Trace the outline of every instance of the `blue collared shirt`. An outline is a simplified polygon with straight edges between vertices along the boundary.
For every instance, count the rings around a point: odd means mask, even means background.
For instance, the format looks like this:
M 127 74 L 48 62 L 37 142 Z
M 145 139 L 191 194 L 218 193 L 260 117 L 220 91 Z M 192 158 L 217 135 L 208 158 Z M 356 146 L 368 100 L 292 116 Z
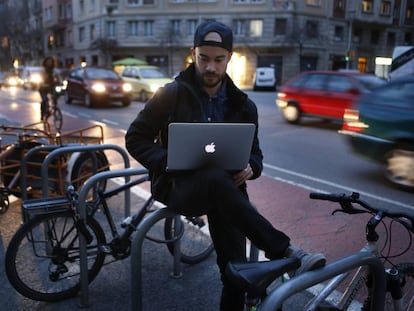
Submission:
M 223 122 L 224 120 L 225 111 L 227 110 L 226 84 L 225 80 L 217 93 L 211 96 L 209 96 L 206 92 L 202 91 L 200 92 L 200 96 L 202 104 L 202 108 L 205 122 Z

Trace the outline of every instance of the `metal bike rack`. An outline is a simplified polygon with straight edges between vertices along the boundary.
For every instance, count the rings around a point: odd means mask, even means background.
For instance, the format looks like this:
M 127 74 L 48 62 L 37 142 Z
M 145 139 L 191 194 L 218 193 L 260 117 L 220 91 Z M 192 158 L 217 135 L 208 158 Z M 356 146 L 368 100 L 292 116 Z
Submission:
M 168 208 L 160 208 L 142 221 L 138 227 L 131 246 L 131 310 L 138 311 L 142 310 L 142 248 L 143 242 L 147 233 L 151 228 L 155 224 L 161 219 L 171 217 L 180 217 L 177 213 Z M 175 243 L 174 252 L 174 261 L 173 276 L 179 277 L 182 274 L 181 269 L 180 256 L 179 251 L 180 241 L 179 239 L 173 243 Z
M 85 204 L 89 190 L 94 187 L 97 182 L 111 178 L 120 177 L 125 177 L 126 181 L 129 180 L 129 177 L 135 175 L 142 175 L 148 173 L 146 169 L 138 168 L 127 168 L 123 169 L 101 172 L 91 177 L 86 181 L 82 187 L 78 197 L 79 204 L 78 208 L 80 218 L 86 221 L 86 206 Z M 80 287 L 81 291 L 80 300 L 80 307 L 89 307 L 88 278 L 87 253 L 86 248 L 86 242 L 84 236 L 80 234 Z M 128 193 L 128 199 L 130 193 L 129 188 L 124 192 Z M 129 198 L 128 200 L 128 205 L 130 203 Z M 128 210 L 131 208 L 128 206 Z
M 20 170 L 20 185 L 22 197 L 22 201 L 27 200 L 27 192 L 26 177 L 27 173 L 26 168 L 27 163 L 32 156 L 41 151 L 52 151 L 61 147 L 63 147 L 59 145 L 46 145 L 42 146 L 37 146 L 28 150 L 28 151 L 22 159 L 21 161 Z M 46 182 L 46 181 L 42 179 L 42 183 Z M 47 183 L 46 186 L 47 188 Z
M 110 144 L 101 144 L 99 145 L 79 145 L 57 146 L 43 146 L 30 150 L 22 162 L 22 179 L 25 179 L 25 164 L 27 160 L 32 154 L 41 150 L 52 150 L 44 160 L 41 167 L 42 189 L 42 194 L 43 198 L 47 198 L 48 194 L 48 188 L 47 184 L 48 178 L 48 168 L 51 162 L 56 156 L 67 153 L 80 152 L 90 152 L 92 156 L 93 160 L 94 171 L 97 172 L 97 160 L 95 151 L 102 150 L 115 150 L 122 156 L 125 168 L 118 170 L 106 171 L 93 175 L 86 181 L 82 187 L 78 197 L 79 204 L 78 209 L 80 219 L 86 223 L 87 216 L 85 203 L 87 198 L 88 193 L 95 185 L 99 181 L 117 177 L 125 177 L 125 182 L 129 182 L 130 176 L 134 175 L 147 174 L 147 170 L 143 169 L 131 169 L 128 155 L 126 151 L 118 145 Z M 80 307 L 88 307 L 89 305 L 87 253 L 87 244 L 84 236 L 80 233 L 79 237 L 80 259 Z M 125 211 L 125 216 L 130 216 L 130 189 L 125 189 L 125 196 L 124 205 Z
M 325 266 L 323 268 L 307 272 L 295 277 L 284 283 L 274 290 L 262 303 L 260 307 L 260 311 L 268 311 L 275 310 L 282 305 L 285 300 L 291 296 L 304 290 L 312 286 L 332 278 L 338 275 L 346 272 L 352 269 L 362 266 L 369 266 L 373 275 L 373 295 L 372 299 L 374 304 L 373 306 L 373 310 L 383 310 L 384 302 L 384 293 L 386 286 L 386 278 L 383 265 L 380 259 L 367 252 L 361 252 L 338 260 Z

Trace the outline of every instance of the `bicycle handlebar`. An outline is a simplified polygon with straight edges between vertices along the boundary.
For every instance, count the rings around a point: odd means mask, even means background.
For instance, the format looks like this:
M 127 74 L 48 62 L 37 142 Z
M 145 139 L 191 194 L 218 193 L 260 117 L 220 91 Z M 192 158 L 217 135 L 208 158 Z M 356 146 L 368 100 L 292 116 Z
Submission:
M 382 217 L 388 217 L 393 219 L 397 219 L 401 222 L 403 218 L 407 219 L 411 222 L 408 224 L 404 221 L 405 224 L 410 231 L 414 233 L 414 210 L 408 210 L 405 212 L 397 211 L 399 212 L 394 212 L 386 209 L 376 208 L 373 207 L 366 202 L 360 199 L 359 193 L 353 192 L 349 195 L 342 193 L 323 193 L 311 192 L 309 196 L 311 199 L 324 200 L 338 203 L 341 205 L 342 211 L 348 214 L 354 214 L 365 213 L 368 211 L 375 214 L 381 214 Z M 359 209 L 354 207 L 353 203 L 357 204 L 366 210 Z

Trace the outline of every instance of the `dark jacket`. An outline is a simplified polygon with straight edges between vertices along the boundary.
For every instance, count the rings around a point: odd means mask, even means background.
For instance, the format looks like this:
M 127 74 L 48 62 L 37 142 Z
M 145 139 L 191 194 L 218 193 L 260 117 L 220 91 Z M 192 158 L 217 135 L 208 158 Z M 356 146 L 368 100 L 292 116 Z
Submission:
M 165 203 L 165 196 L 169 190 L 169 186 L 173 173 L 166 173 L 168 124 L 172 122 L 203 122 L 203 117 L 200 100 L 197 95 L 195 79 L 195 68 L 192 64 L 172 82 L 159 89 L 149 101 L 131 124 L 126 134 L 126 147 L 129 153 L 150 172 L 152 193 L 157 200 Z M 253 170 L 253 179 L 261 176 L 263 155 L 259 145 L 258 135 L 258 117 L 256 105 L 240 90 L 234 84 L 230 78 L 226 75 L 227 83 L 228 110 L 224 117 L 224 122 L 240 122 L 256 124 L 256 130 L 249 162 Z

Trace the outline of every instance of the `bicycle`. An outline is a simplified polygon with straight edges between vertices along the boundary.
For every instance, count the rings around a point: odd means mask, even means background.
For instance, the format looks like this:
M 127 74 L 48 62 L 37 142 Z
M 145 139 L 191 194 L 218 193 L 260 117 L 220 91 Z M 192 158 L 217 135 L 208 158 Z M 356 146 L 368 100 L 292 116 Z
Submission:
M 86 202 L 87 214 L 86 224 L 80 220 L 76 209 L 78 205 L 77 194 L 72 186 L 69 186 L 67 196 L 37 202 L 49 211 L 27 217 L 28 221 L 21 226 L 14 235 L 7 249 L 5 259 L 7 277 L 14 288 L 23 295 L 33 300 L 53 302 L 69 298 L 77 294 L 80 288 L 80 267 L 79 232 L 84 236 L 87 243 L 88 281 L 91 282 L 97 276 L 103 265 L 129 257 L 131 250 L 131 237 L 139 224 L 144 218 L 146 214 L 153 211 L 154 200 L 151 196 L 133 216 L 124 219 L 121 225 L 123 232 L 118 233 L 106 199 L 148 180 L 148 175 L 119 186 L 111 190 L 99 191 L 96 198 Z M 210 236 L 203 231 L 208 227 L 204 220 L 198 217 L 180 218 L 179 216 L 165 219 L 163 232 L 165 239 L 158 239 L 150 236 L 146 237 L 154 242 L 166 243 L 169 251 L 174 254 L 174 242 L 180 239 L 180 247 L 181 261 L 190 264 L 198 263 L 205 259 L 212 253 L 214 249 Z M 95 214 L 98 210 L 103 212 L 110 229 L 112 240 L 107 243 L 104 231 Z M 105 256 L 112 256 L 112 261 L 105 264 Z
M 359 198 L 359 193 L 345 194 L 333 194 L 311 193 L 310 198 L 340 203 L 341 208 L 335 210 L 332 214 L 340 212 L 351 215 L 355 215 L 367 213 L 372 215 L 366 225 L 366 239 L 367 243 L 360 252 L 340 259 L 327 265 L 323 268 L 305 273 L 286 281 L 286 273 L 295 269 L 301 264 L 296 258 L 287 258 L 264 262 L 238 263 L 229 263 L 226 272 L 229 278 L 241 289 L 247 292 L 246 306 L 249 311 L 257 310 L 265 311 L 272 310 L 281 310 L 282 303 L 297 294 L 307 297 L 300 310 L 312 311 L 317 310 L 349 310 L 350 305 L 364 298 L 359 310 L 386 310 L 403 311 L 414 310 L 414 262 L 406 262 L 394 263 L 392 259 L 400 257 L 410 249 L 412 242 L 412 233 L 414 233 L 414 212 L 393 212 L 385 209 L 375 208 Z M 407 232 L 409 237 L 408 246 L 398 254 L 390 254 L 391 230 L 394 223 L 400 224 Z M 379 224 L 383 224 L 386 232 L 385 246 L 381 249 L 378 244 L 379 236 L 376 230 Z M 344 285 L 345 290 L 339 299 L 332 300 L 330 295 Z M 312 294 L 303 292 L 314 285 L 320 285 L 322 289 Z M 384 224 L 386 218 L 390 221 L 388 225 Z M 279 277 L 282 283 L 276 284 Z M 270 284 L 275 288 L 269 291 Z M 384 285 L 380 283 L 383 276 Z M 360 208 L 356 208 L 353 204 L 357 204 Z M 389 253 L 383 254 L 387 248 Z M 367 265 L 368 260 L 372 265 Z
M 53 116 L 53 122 L 55 129 L 59 132 L 61 131 L 63 124 L 63 118 L 62 113 L 59 107 L 58 106 L 58 100 L 59 98 L 62 94 L 63 90 L 61 86 L 59 85 L 55 85 L 52 89 L 50 94 L 48 94 L 47 95 L 48 99 L 48 103 L 42 103 L 41 106 L 41 118 L 43 122 L 47 122 L 48 119 L 52 116 Z

